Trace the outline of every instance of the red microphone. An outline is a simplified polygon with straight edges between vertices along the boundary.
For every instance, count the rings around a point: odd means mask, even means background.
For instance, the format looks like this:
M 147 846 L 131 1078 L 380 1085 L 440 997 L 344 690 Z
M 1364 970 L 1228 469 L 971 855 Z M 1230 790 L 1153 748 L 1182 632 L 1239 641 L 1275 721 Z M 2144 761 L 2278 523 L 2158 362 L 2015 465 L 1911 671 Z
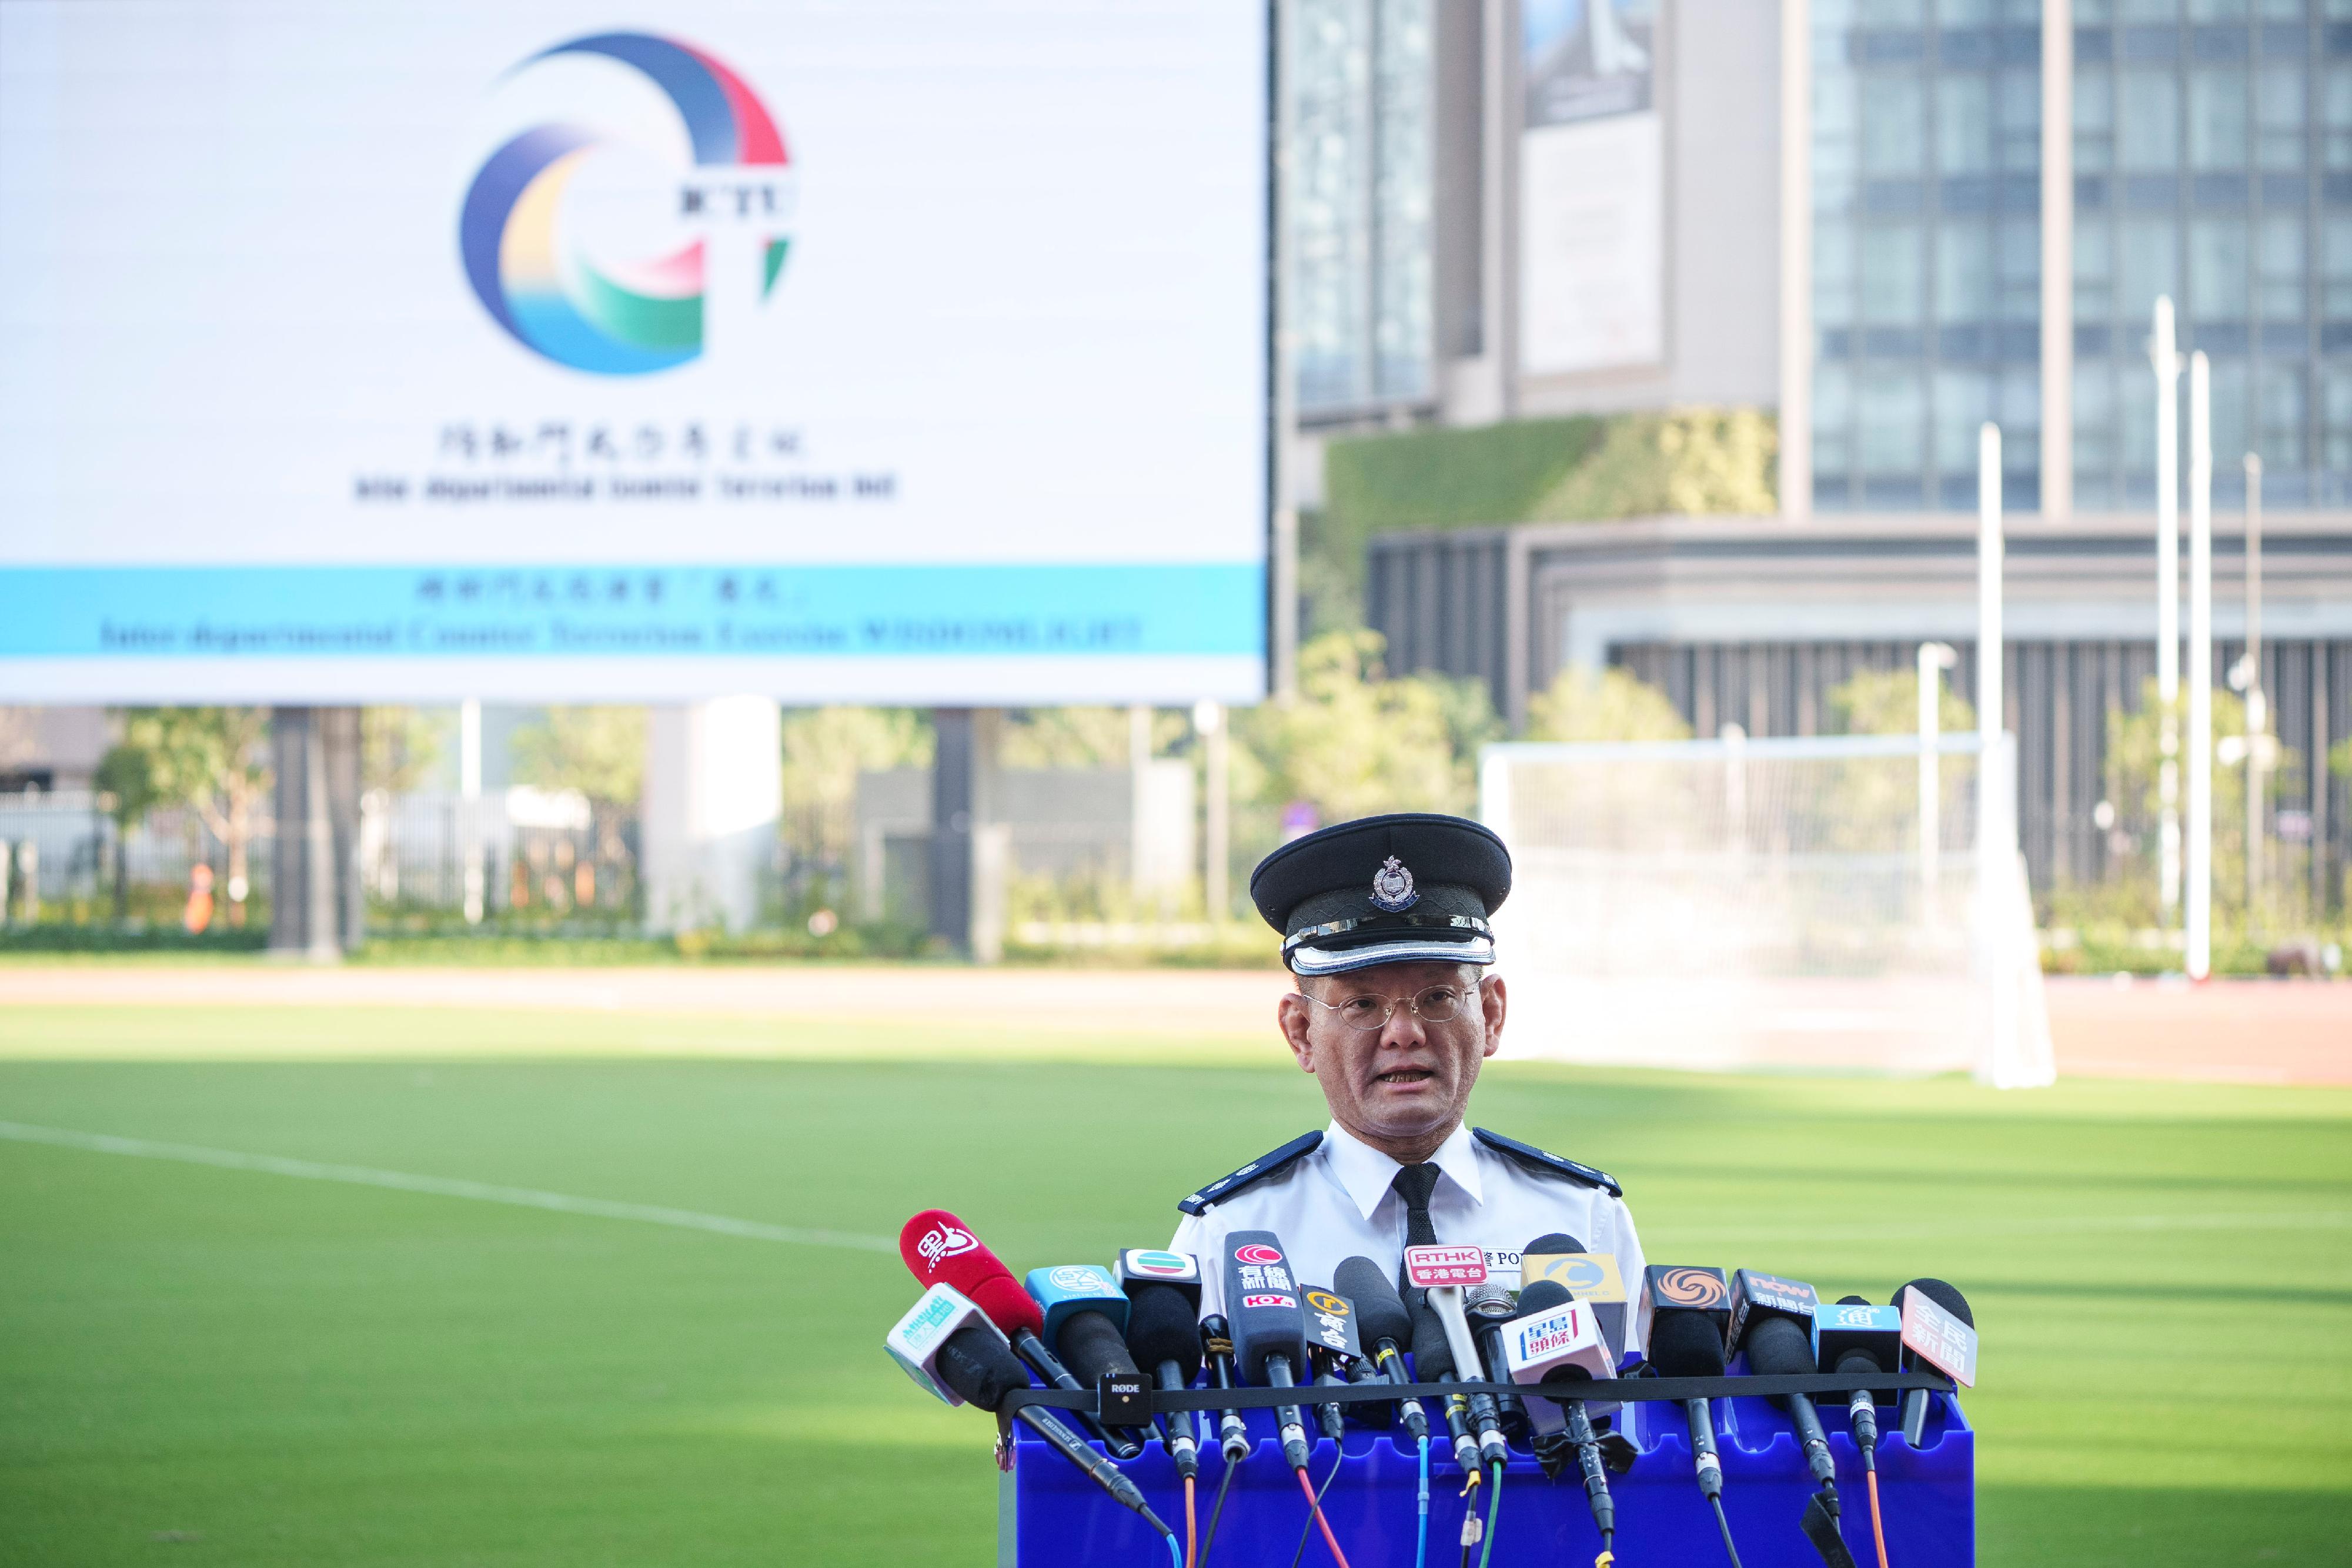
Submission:
M 974 1303 L 1007 1335 L 1016 1353 L 1049 1384 L 1068 1391 L 1081 1391 L 1083 1387 L 1038 1337 L 1044 1328 L 1043 1312 L 1001 1260 L 956 1216 L 940 1208 L 916 1213 L 902 1228 L 899 1246 L 902 1259 L 915 1277 L 926 1286 L 945 1282 Z M 1095 1418 L 1078 1411 L 1081 1419 L 1116 1458 L 1128 1458 L 1140 1452 L 1140 1445 L 1106 1431 Z
M 929 1209 L 914 1215 L 902 1228 L 899 1246 L 903 1261 L 924 1286 L 946 1282 L 980 1307 L 1010 1339 L 1024 1332 L 1033 1337 L 1043 1333 L 1042 1311 L 1002 1261 L 956 1217 L 942 1209 Z

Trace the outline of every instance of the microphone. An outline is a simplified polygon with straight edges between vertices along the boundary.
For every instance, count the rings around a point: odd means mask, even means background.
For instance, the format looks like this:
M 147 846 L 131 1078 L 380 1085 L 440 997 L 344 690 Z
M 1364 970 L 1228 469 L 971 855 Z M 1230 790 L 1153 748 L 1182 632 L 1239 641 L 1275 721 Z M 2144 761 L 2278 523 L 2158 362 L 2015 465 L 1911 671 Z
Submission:
M 993 1415 L 1011 1393 L 1029 1387 L 1029 1376 L 1011 1351 L 1004 1335 L 981 1307 L 947 1284 L 933 1284 L 886 1337 L 886 1348 L 917 1382 L 950 1404 L 969 1403 Z M 1136 1484 L 1046 1411 L 1025 1406 L 1013 1414 L 1102 1486 L 1117 1500 L 1139 1515 L 1158 1534 L 1173 1538 L 1171 1531 L 1154 1515 Z
M 1450 1364 L 1458 1371 L 1466 1366 L 1474 1375 L 1484 1371 L 1481 1353 L 1469 1329 L 1462 1301 L 1463 1290 L 1486 1282 L 1484 1248 L 1474 1246 L 1414 1245 L 1404 1249 L 1404 1268 L 1410 1283 L 1424 1291 L 1423 1303 L 1441 1326 L 1451 1353 Z M 1480 1463 L 1507 1464 L 1508 1448 L 1500 1429 L 1495 1398 L 1483 1392 L 1467 1395 L 1469 1417 L 1476 1431 Z
M 1613 1354 L 1622 1354 L 1627 1342 L 1625 1324 L 1628 1312 L 1628 1291 L 1613 1254 L 1589 1252 L 1581 1241 L 1567 1233 L 1551 1233 L 1528 1244 L 1521 1256 L 1521 1290 L 1543 1279 L 1552 1279 L 1568 1289 L 1574 1299 L 1592 1305 L 1602 1340 Z
M 1614 1375 L 1614 1360 L 1601 1338 L 1597 1315 L 1591 1304 L 1576 1301 L 1568 1289 L 1556 1279 L 1544 1278 L 1528 1286 L 1519 1296 L 1519 1314 L 1512 1322 L 1504 1348 L 1508 1378 L 1520 1383 L 1539 1384 L 1555 1373 L 1577 1383 Z M 1613 1502 L 1585 1401 L 1572 1397 L 1559 1401 L 1568 1437 L 1574 1448 L 1592 1516 L 1606 1552 L 1613 1536 Z M 1529 1395 L 1528 1406 L 1553 1406 L 1551 1397 Z
M 1759 1375 L 1807 1375 L 1816 1371 L 1810 1334 L 1817 1294 L 1810 1285 L 1742 1269 L 1733 1276 L 1731 1329 L 1736 1343 L 1747 1357 L 1749 1373 Z M 1772 1402 L 1789 1415 L 1831 1516 L 1838 1514 L 1833 1462 L 1811 1398 L 1801 1395 L 1771 1396 Z
M 1195 1297 L 1189 1300 L 1181 1286 L 1126 1275 L 1120 1270 L 1130 1305 L 1126 1333 L 1126 1345 L 1139 1365 L 1150 1368 L 1156 1386 L 1165 1392 L 1181 1392 L 1202 1370 L 1203 1356 L 1202 1334 L 1195 1315 Z M 1162 1424 L 1163 1446 L 1181 1478 L 1197 1475 L 1198 1448 L 1191 1413 L 1168 1413 Z M 1193 1286 L 1198 1289 L 1197 1264 L 1192 1264 Z
M 1646 1328 L 1645 1360 L 1663 1377 L 1720 1377 L 1726 1371 L 1724 1332 L 1729 1311 L 1729 1289 L 1720 1270 L 1654 1265 L 1646 1270 L 1637 1321 Z M 1708 1402 L 1705 1399 L 1684 1400 L 1691 1448 L 1702 1493 L 1711 1500 L 1720 1498 L 1722 1475 Z
M 1232 1324 L 1235 1359 L 1243 1378 L 1277 1388 L 1296 1387 L 1297 1372 L 1307 1365 L 1307 1319 L 1278 1236 L 1268 1230 L 1242 1230 L 1228 1234 L 1223 1273 L 1224 1298 Z M 1288 1405 L 1276 1407 L 1284 1454 L 1295 1469 L 1305 1471 L 1309 1452 L 1299 1406 Z
M 1327 1290 L 1310 1287 L 1304 1291 L 1305 1307 L 1308 1314 L 1308 1352 L 1316 1371 L 1314 1381 L 1317 1385 L 1347 1385 L 1349 1369 L 1363 1357 L 1352 1303 L 1345 1297 Z M 1327 1403 L 1316 1406 L 1323 1433 L 1338 1445 L 1345 1436 L 1341 1406 Z
M 1963 1386 L 1974 1387 L 1978 1343 L 1972 1312 L 1964 1296 L 1948 1283 L 1929 1277 L 1912 1281 L 1895 1293 L 1893 1301 L 1903 1312 L 1904 1367 L 1910 1370 L 1924 1364 L 1941 1372 Z M 1916 1449 L 1921 1441 L 1930 1406 L 1929 1390 L 1911 1390 L 1906 1396 L 1902 1415 L 1906 1442 Z
M 1216 1387 L 1228 1389 L 1236 1385 L 1229 1322 L 1223 1315 L 1212 1314 L 1201 1320 L 1200 1327 L 1211 1378 Z M 1239 1410 L 1228 1407 L 1220 1411 L 1220 1449 L 1229 1465 L 1247 1458 L 1253 1447 Z
M 1424 1301 L 1413 1316 L 1412 1355 L 1418 1380 L 1429 1383 L 1457 1382 L 1453 1350 L 1441 1321 Z M 1466 1475 L 1481 1475 L 1478 1443 L 1472 1434 L 1465 1396 L 1451 1394 L 1443 1400 L 1442 1410 L 1458 1464 Z
M 925 1285 L 947 1283 L 979 1307 L 1008 1339 L 1014 1352 L 1052 1385 L 1071 1392 L 1084 1389 L 1040 1339 L 1045 1324 L 1041 1310 L 996 1256 L 966 1227 L 947 1210 L 932 1209 L 916 1213 L 902 1228 L 899 1251 L 909 1270 Z M 1081 1416 L 1085 1424 L 1124 1458 L 1140 1451 L 1139 1445 L 1111 1437 L 1094 1418 Z
M 1504 1326 L 1515 1314 L 1513 1292 L 1492 1282 L 1466 1290 L 1463 1304 L 1487 1381 L 1507 1386 L 1513 1383 L 1504 1347 Z M 1517 1393 L 1501 1392 L 1494 1395 L 1497 1423 L 1507 1440 L 1526 1444 L 1533 1434 L 1528 1408 Z
M 1024 1281 L 1025 1291 L 1045 1313 L 1043 1336 L 1081 1385 L 1099 1388 L 1104 1376 L 1118 1375 L 1139 1379 L 1141 1373 L 1127 1351 L 1123 1333 L 1129 1313 L 1129 1300 L 1108 1272 L 1092 1265 L 1070 1265 L 1032 1270 Z M 1134 1427 L 1117 1427 L 1105 1441 L 1118 1458 L 1129 1458 L 1141 1451 L 1142 1433 Z M 1129 1452 L 1117 1451 L 1123 1443 Z
M 1893 1373 L 1901 1351 L 1901 1314 L 1897 1308 L 1874 1306 L 1859 1295 L 1848 1295 L 1834 1305 L 1818 1306 L 1814 1315 L 1815 1363 L 1822 1371 L 1842 1374 Z M 1874 1470 L 1874 1451 L 1878 1439 L 1874 1396 L 1867 1389 L 1855 1389 L 1849 1396 L 1849 1422 L 1866 1470 Z
M 1360 1338 L 1371 1351 L 1365 1370 L 1393 1383 L 1409 1382 L 1401 1351 L 1413 1343 L 1412 1322 L 1391 1278 L 1368 1258 L 1353 1256 L 1340 1262 L 1335 1275 L 1335 1287 L 1355 1305 Z M 1427 1416 L 1417 1398 L 1400 1401 L 1397 1409 L 1410 1435 L 1419 1441 L 1429 1438 Z

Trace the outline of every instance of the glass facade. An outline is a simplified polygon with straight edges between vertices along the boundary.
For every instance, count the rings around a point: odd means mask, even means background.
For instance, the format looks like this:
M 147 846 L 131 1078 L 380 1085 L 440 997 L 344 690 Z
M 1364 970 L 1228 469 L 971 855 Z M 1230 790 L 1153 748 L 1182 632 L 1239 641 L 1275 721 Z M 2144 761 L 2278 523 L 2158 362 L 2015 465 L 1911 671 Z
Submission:
M 2001 424 L 2007 503 L 2015 508 L 2037 506 L 2040 402 L 2040 0 L 1812 0 L 1814 502 L 1819 510 L 1973 509 L 1979 426 L 1989 418 Z
M 2263 455 L 2265 504 L 2289 507 L 2352 505 L 2352 0 L 2074 0 L 2074 442 L 2076 505 L 2084 510 L 2153 505 L 2155 382 L 2146 356 L 2152 304 L 2159 293 L 2174 298 L 2181 351 L 2203 350 L 2210 358 L 2216 505 L 2242 502 L 2242 454 Z
M 1302 417 L 1328 416 L 1425 401 L 1433 395 L 1433 304 L 1432 200 L 1433 88 L 1432 0 L 1290 0 L 1282 13 L 1292 125 L 1289 148 L 1291 269 L 1289 300 L 1297 407 Z
M 2075 507 L 2089 511 L 2153 504 L 2154 392 L 2146 349 L 2154 298 L 2174 298 L 2183 352 L 2202 349 L 2211 358 L 2216 504 L 2242 500 L 2242 453 L 2263 456 L 2266 501 L 2284 507 L 2352 505 L 2352 0 L 2074 0 L 2073 451 Z M 2009 504 L 2038 505 L 2040 0 L 1813 0 L 1814 485 L 1820 509 L 1970 508 L 1977 423 L 1990 417 L 2002 425 Z

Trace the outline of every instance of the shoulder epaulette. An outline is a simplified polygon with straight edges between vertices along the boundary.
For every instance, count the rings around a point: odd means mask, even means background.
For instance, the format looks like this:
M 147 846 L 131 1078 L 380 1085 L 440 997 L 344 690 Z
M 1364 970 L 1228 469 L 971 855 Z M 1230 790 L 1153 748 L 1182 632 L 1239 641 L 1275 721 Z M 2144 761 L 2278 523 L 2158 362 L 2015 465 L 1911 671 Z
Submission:
M 1553 1154 L 1484 1128 L 1473 1128 L 1475 1139 L 1537 1174 L 1556 1176 L 1603 1189 L 1612 1197 L 1622 1197 L 1622 1188 L 1607 1172 Z
M 1294 1140 L 1203 1186 L 1179 1202 L 1179 1210 L 1195 1218 L 1205 1212 L 1213 1204 L 1230 1197 L 1242 1189 L 1279 1172 L 1319 1145 L 1325 1134 L 1316 1129 Z

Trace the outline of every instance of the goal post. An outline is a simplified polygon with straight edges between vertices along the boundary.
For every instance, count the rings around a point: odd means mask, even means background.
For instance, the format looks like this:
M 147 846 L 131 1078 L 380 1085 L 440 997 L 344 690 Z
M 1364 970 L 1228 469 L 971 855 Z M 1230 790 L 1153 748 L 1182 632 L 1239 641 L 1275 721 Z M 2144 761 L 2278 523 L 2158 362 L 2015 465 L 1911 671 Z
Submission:
M 2049 1083 L 2053 1075 L 2031 904 L 2016 840 L 2013 737 L 1884 736 L 1743 738 L 1735 729 L 1715 740 L 1487 746 L 1480 757 L 1481 816 L 1511 848 L 1514 892 L 1496 919 L 1512 990 L 1507 1044 L 1516 1054 L 1580 1061 L 1710 1069 L 1786 1067 L 1907 1073 L 1966 1071 L 2002 1087 Z

